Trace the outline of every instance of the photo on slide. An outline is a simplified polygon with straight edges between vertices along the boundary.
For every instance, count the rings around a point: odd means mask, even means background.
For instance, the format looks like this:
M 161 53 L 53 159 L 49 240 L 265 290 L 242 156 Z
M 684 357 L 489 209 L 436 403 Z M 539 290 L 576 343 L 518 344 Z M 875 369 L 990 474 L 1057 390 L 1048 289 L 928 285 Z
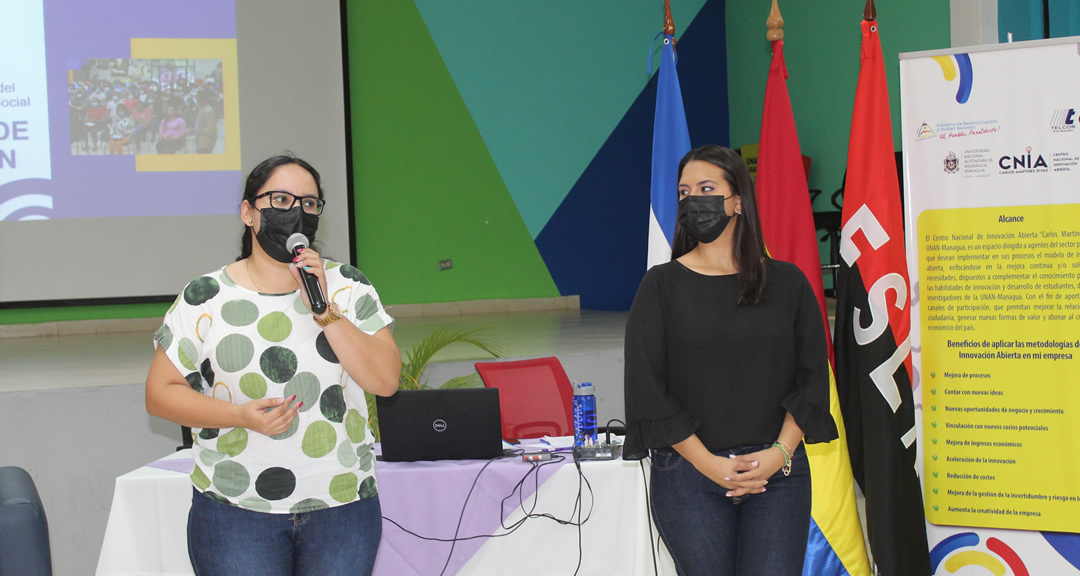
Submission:
M 222 59 L 92 59 L 84 62 L 79 69 L 68 71 L 68 106 L 72 155 L 199 154 L 222 154 L 225 150 L 225 98 L 222 82 Z

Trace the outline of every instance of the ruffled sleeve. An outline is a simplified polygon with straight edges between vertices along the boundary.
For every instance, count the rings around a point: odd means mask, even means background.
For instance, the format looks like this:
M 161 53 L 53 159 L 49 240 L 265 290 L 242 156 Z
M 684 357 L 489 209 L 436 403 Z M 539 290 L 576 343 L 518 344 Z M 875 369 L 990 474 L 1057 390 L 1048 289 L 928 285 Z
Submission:
M 668 387 L 665 325 L 658 284 L 659 276 L 654 268 L 647 273 L 640 286 L 627 319 L 624 349 L 624 389 L 627 432 L 623 450 L 623 459 L 634 460 L 644 458 L 650 448 L 664 447 L 683 441 L 696 431 L 699 423 L 683 409 Z
M 795 317 L 795 375 L 791 390 L 783 400 L 780 405 L 791 414 L 805 435 L 804 442 L 808 444 L 826 442 L 838 438 L 838 430 L 829 409 L 830 397 L 829 365 L 826 338 L 819 305 L 805 276 L 800 273 L 799 278 L 801 285 Z

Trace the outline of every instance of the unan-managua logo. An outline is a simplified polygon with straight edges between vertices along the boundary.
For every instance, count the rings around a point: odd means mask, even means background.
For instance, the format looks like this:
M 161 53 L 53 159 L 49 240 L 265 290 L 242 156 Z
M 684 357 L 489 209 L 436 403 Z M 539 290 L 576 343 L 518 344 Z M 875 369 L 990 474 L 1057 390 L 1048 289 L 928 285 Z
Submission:
M 944 161 L 944 171 L 949 174 L 953 174 L 959 172 L 959 163 L 957 158 L 954 152 L 950 151 Z
M 1012 171 L 1044 171 L 1036 169 L 1041 168 L 1048 172 L 1048 166 L 1042 155 L 1037 153 L 1033 159 L 1032 152 L 1032 147 L 1028 146 L 1026 149 L 1026 153 L 1019 156 L 1013 156 L 1007 155 L 999 157 L 999 168 L 1005 173 Z

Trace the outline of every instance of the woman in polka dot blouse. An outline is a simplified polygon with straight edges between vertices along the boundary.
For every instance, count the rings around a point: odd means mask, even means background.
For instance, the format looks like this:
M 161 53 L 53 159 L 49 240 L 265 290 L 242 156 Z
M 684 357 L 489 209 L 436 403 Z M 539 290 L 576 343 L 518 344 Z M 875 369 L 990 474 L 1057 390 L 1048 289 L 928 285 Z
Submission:
M 197 576 L 371 574 L 382 527 L 364 391 L 388 397 L 396 391 L 402 360 L 391 333 L 393 320 L 384 309 L 374 288 L 361 272 L 350 265 L 324 260 L 311 248 L 294 257 L 284 246 L 287 237 L 300 231 L 313 242 L 324 203 L 319 173 L 306 162 L 289 154 L 264 160 L 248 176 L 240 209 L 244 227 L 238 261 L 191 281 L 173 304 L 155 335 L 157 349 L 146 383 L 147 412 L 193 428 L 193 499 L 188 525 L 189 554 Z M 313 314 L 298 272 L 302 268 L 318 278 L 328 306 L 322 314 Z

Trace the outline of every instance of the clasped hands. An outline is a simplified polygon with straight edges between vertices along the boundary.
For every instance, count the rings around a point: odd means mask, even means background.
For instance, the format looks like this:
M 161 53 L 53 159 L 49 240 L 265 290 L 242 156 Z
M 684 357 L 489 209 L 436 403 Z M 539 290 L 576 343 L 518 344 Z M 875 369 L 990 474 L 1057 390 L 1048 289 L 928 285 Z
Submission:
M 764 450 L 742 455 L 728 457 L 713 455 L 699 471 L 714 482 L 727 489 L 727 497 L 734 497 L 764 492 L 769 478 L 784 466 L 785 458 L 780 449 L 774 446 Z

